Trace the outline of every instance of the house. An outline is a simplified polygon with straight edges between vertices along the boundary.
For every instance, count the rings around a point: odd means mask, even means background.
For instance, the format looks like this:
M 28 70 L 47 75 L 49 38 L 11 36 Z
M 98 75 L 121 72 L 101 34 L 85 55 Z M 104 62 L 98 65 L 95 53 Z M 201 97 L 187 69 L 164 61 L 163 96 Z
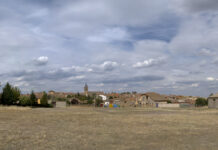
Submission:
M 136 104 L 140 106 L 145 106 L 158 107 L 159 104 L 167 104 L 168 99 L 164 96 L 154 92 L 150 92 L 142 94 L 140 98 L 137 100 Z
M 105 101 L 107 100 L 107 96 L 103 95 L 99 95 L 99 98 L 100 96 L 102 100 Z
M 209 98 L 208 96 L 208 108 L 218 108 L 218 93 L 217 93 L 213 95 L 212 94 Z

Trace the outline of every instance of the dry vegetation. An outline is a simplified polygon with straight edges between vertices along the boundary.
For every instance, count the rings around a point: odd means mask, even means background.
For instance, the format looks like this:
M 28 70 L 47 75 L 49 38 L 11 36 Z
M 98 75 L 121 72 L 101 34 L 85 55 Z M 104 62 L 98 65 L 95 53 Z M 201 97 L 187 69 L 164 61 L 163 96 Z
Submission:
M 50 149 L 70 149 L 81 150 L 79 149 L 90 150 L 98 149 L 100 150 L 121 149 L 167 150 L 217 150 L 218 146 L 218 110 L 200 109 L 180 109 L 130 108 L 112 109 L 104 108 L 78 107 L 64 108 L 40 108 L 32 109 L 28 108 L 6 107 L 0 107 L 0 149 L 8 150 L 11 149 L 41 150 Z

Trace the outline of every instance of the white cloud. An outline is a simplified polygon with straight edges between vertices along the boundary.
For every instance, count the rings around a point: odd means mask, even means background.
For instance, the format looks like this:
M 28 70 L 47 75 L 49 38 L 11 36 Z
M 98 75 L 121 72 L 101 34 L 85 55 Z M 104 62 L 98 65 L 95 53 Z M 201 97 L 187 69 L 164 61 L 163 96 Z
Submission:
M 164 59 L 163 58 L 159 58 L 155 59 L 151 58 L 147 60 L 145 60 L 142 62 L 138 62 L 132 66 L 135 68 L 138 68 L 149 67 L 157 65 L 161 65 L 164 61 Z
M 118 66 L 118 63 L 113 61 L 105 61 L 104 63 L 99 66 L 104 69 L 106 71 L 111 71 L 116 67 Z
M 212 77 L 207 77 L 207 79 L 205 80 L 210 81 L 215 81 L 216 79 Z
M 72 66 L 70 67 L 62 67 L 61 69 L 66 72 L 92 72 L 93 70 L 94 69 L 87 67 L 89 66 Z
M 39 66 L 46 65 L 48 62 L 48 57 L 46 56 L 42 56 L 38 57 L 38 58 L 34 60 L 35 64 Z

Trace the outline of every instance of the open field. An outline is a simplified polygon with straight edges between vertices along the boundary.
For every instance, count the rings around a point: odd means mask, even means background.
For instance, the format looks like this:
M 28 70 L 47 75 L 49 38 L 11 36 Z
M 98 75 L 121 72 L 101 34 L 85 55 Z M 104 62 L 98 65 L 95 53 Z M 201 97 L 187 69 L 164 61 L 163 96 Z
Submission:
M 29 108 L 5 107 L 0 106 L 0 149 L 3 150 L 19 149 L 34 150 L 72 149 L 79 150 L 95 150 L 93 149 L 102 150 L 118 149 L 120 150 L 127 149 L 131 150 L 135 149 L 146 150 L 218 150 L 218 110 L 202 109 L 169 109 L 143 108 L 127 108 L 115 109 L 101 108 L 81 107 L 59 108 L 37 108 L 33 109 Z

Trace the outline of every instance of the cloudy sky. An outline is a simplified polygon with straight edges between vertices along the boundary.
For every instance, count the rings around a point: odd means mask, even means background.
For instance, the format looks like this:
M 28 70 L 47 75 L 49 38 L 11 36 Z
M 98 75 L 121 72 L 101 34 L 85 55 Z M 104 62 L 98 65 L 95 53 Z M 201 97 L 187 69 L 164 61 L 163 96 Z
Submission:
M 72 92 L 82 91 L 86 81 L 90 90 L 99 90 L 107 92 L 115 91 L 119 92 L 128 91 L 135 91 L 142 92 L 153 91 L 165 94 L 177 94 L 207 96 L 211 93 L 218 93 L 218 73 L 217 69 L 218 63 L 218 0 L 212 0 L 102 0 L 0 0 L 0 79 L 2 86 L 7 82 L 19 87 L 23 92 L 49 90 Z

